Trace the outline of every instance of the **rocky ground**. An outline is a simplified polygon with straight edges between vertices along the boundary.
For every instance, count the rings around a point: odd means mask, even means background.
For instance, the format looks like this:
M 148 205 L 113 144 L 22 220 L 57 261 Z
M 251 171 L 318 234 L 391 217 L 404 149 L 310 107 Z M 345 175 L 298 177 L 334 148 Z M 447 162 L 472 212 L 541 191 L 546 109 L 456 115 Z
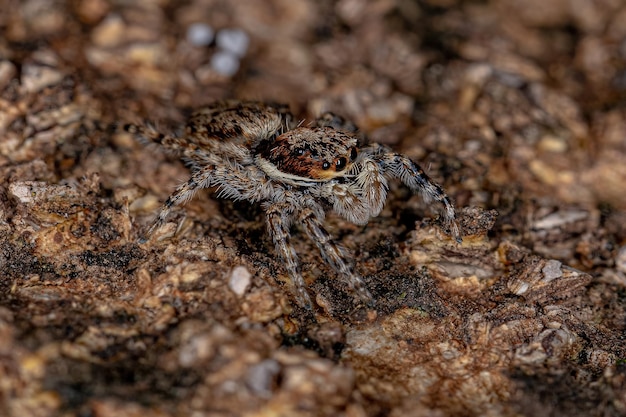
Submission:
M 1 0 L 0 11 L 0 414 L 10 416 L 613 416 L 626 414 L 626 5 L 621 0 L 481 1 L 439 0 L 264 0 L 145 0 L 134 2 L 111 0 Z M 141 144 L 117 128 L 123 124 L 151 122 L 167 133 L 183 122 L 190 111 L 223 97 L 284 102 L 304 121 L 330 109 L 353 121 L 370 140 L 388 144 L 419 162 L 455 201 L 465 237 L 461 245 L 442 232 L 434 208 L 395 183 L 383 213 L 362 228 L 329 214 L 328 230 L 348 249 L 378 304 L 372 309 L 357 302 L 297 227 L 292 236 L 316 307 L 312 314 L 294 304 L 289 280 L 271 245 L 260 206 L 218 199 L 209 189 L 176 211 L 152 239 L 142 245 L 137 239 L 174 187 L 189 176 L 187 169 L 174 156 Z

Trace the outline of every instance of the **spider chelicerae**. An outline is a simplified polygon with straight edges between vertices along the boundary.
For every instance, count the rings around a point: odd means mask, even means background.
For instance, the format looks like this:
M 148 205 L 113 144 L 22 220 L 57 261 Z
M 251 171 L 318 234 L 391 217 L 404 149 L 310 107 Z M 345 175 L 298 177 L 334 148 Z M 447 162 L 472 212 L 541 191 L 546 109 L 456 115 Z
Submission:
M 294 285 L 297 302 L 307 308 L 313 307 L 299 266 L 297 254 L 290 242 L 290 229 L 296 222 L 317 246 L 323 258 L 363 302 L 373 305 L 372 295 L 347 258 L 346 251 L 335 243 L 323 225 L 326 211 L 329 207 L 350 222 L 363 225 L 381 212 L 387 195 L 389 179 L 398 179 L 414 192 L 420 193 L 426 200 L 439 203 L 443 220 L 453 236 L 460 242 L 460 231 L 452 202 L 440 186 L 432 182 L 419 165 L 406 157 L 378 144 L 361 145 L 354 125 L 331 113 L 325 113 L 309 126 L 300 126 L 285 105 L 246 101 L 221 101 L 193 113 L 182 135 L 164 135 L 151 126 L 125 125 L 125 131 L 174 151 L 186 162 L 191 171 L 191 178 L 179 186 L 164 203 L 158 215 L 142 240 L 163 225 L 172 208 L 187 201 L 201 188 L 217 187 L 219 197 L 260 203 L 265 212 L 268 231 Z

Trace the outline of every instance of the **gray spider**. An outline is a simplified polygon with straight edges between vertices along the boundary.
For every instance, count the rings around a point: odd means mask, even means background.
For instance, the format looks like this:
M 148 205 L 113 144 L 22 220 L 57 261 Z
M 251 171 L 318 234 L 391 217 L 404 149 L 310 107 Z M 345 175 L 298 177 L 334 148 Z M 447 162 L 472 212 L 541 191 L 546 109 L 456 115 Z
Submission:
M 334 242 L 324 227 L 325 209 L 330 206 L 341 216 L 356 224 L 365 224 L 380 213 L 386 199 L 389 179 L 397 178 L 413 191 L 421 193 L 426 199 L 440 203 L 444 221 L 457 241 L 461 241 L 453 205 L 441 187 L 432 182 L 419 165 L 408 158 L 378 144 L 359 147 L 356 127 L 331 113 L 326 113 L 308 127 L 298 126 L 287 106 L 254 102 L 223 101 L 197 111 L 191 116 L 182 136 L 163 135 L 151 126 L 125 125 L 126 132 L 159 144 L 178 153 L 191 169 L 191 178 L 179 186 L 166 201 L 145 237 L 163 224 L 172 208 L 190 199 L 199 188 L 217 187 L 219 197 L 260 203 L 265 211 L 268 231 L 294 285 L 298 304 L 311 309 L 312 304 L 299 268 L 297 255 L 290 242 L 290 228 L 296 221 L 318 248 L 323 258 L 364 303 L 373 304 L 372 297 L 361 278 L 347 260 L 346 252 Z

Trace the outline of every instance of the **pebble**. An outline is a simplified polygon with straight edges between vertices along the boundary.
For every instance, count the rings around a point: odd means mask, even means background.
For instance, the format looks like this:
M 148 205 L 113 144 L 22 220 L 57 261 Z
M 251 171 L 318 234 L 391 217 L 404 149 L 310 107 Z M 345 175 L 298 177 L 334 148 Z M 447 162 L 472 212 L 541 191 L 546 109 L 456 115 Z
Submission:
M 4 89 L 4 87 L 10 83 L 12 79 L 14 79 L 17 73 L 17 70 L 14 64 L 7 60 L 0 60 L 0 89 Z
M 541 151 L 559 153 L 565 153 L 568 149 L 568 145 L 566 141 L 562 138 L 551 135 L 546 135 L 540 139 L 538 146 Z
M 561 269 L 562 263 L 556 260 L 548 260 L 542 270 L 542 274 L 543 272 L 544 277 L 543 281 L 548 282 L 560 277 L 564 275 L 563 274 Z
M 230 77 L 234 75 L 238 70 L 240 65 L 238 57 L 226 51 L 217 51 L 211 58 L 211 65 L 212 69 L 221 75 Z
M 252 276 L 246 267 L 242 266 L 236 266 L 232 271 L 229 280 L 228 284 L 230 289 L 239 296 L 242 296 L 250 285 Z
M 59 83 L 63 78 L 63 74 L 55 69 L 43 66 L 31 64 L 27 64 L 22 67 L 21 74 L 21 85 L 25 92 L 32 93 L 37 93 L 45 88 Z
M 269 398 L 272 393 L 272 387 L 274 379 L 280 371 L 280 365 L 275 359 L 266 359 L 257 364 L 250 367 L 247 373 L 246 382 L 248 386 L 258 397 Z
M 217 46 L 224 51 L 226 51 L 238 57 L 244 56 L 248 48 L 249 42 L 249 37 L 245 32 L 239 29 L 224 29 L 217 32 L 216 42 Z
M 619 250 L 615 261 L 617 270 L 623 273 L 626 273 L 626 246 L 622 246 Z
M 192 44 L 199 47 L 204 46 L 208 46 L 213 40 L 215 35 L 214 31 L 212 27 L 204 23 L 194 23 L 188 27 L 186 35 L 187 40 Z
M 127 33 L 127 29 L 121 16 L 114 14 L 108 16 L 93 30 L 91 35 L 92 41 L 96 46 L 106 48 L 112 48 L 120 45 L 124 40 L 125 34 Z

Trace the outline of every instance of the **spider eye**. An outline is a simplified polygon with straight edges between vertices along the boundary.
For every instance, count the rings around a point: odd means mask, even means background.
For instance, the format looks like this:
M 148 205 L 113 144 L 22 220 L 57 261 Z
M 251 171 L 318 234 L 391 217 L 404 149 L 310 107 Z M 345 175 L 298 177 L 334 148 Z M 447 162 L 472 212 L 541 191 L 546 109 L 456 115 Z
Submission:
M 299 148 L 294 151 L 295 155 L 300 156 L 302 156 L 304 153 L 304 149 L 300 148 Z
M 324 163 L 323 161 L 322 168 L 324 170 L 328 170 L 330 167 L 330 163 L 325 161 Z
M 357 158 L 357 149 L 353 147 L 351 150 L 350 154 L 350 158 L 352 162 L 353 161 Z
M 336 171 L 340 171 L 344 169 L 346 166 L 347 162 L 346 158 L 342 157 L 336 160 L 335 165 Z

